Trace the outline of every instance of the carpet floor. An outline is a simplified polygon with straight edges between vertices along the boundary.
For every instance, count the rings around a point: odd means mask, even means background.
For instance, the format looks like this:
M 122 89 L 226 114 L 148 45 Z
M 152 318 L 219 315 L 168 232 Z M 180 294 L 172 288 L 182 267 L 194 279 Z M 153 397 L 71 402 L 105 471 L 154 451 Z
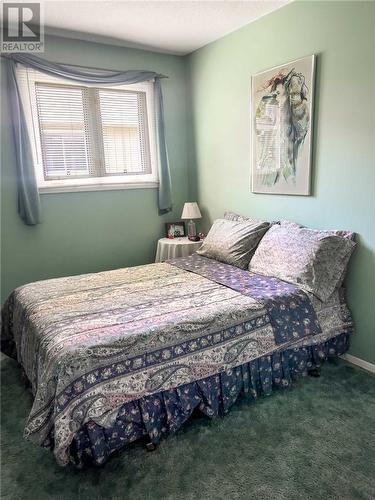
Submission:
M 245 398 L 241 399 L 224 418 L 209 419 L 204 416 L 194 419 L 175 435 L 164 440 L 154 452 L 147 452 L 142 444 L 136 444 L 113 456 L 104 467 L 83 470 L 63 469 L 55 464 L 52 453 L 24 440 L 22 436 L 25 419 L 31 407 L 31 396 L 25 388 L 16 362 L 4 357 L 1 362 L 2 379 L 1 424 L 1 494 L 4 499 L 133 499 L 285 499 L 290 500 L 375 499 L 375 376 L 342 362 L 324 365 L 321 378 L 306 377 L 300 380 L 292 390 L 274 392 L 273 396 L 261 398 L 256 404 Z

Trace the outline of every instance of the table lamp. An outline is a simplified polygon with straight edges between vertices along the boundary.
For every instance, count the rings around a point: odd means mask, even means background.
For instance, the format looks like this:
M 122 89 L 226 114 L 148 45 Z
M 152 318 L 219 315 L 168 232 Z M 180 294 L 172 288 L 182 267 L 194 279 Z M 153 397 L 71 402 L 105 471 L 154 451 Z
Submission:
M 188 225 L 188 238 L 196 239 L 196 227 L 195 222 L 192 220 L 202 218 L 200 210 L 196 202 L 185 202 L 183 210 L 181 217 L 183 219 L 189 220 Z

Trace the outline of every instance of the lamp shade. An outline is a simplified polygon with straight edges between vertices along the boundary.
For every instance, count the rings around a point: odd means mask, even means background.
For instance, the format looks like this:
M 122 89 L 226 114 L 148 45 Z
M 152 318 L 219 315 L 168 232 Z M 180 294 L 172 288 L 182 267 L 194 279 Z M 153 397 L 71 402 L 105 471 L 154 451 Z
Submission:
M 181 219 L 198 219 L 202 217 L 201 214 L 200 210 L 197 203 L 195 202 L 188 202 L 184 204 L 183 213 L 182 211 Z

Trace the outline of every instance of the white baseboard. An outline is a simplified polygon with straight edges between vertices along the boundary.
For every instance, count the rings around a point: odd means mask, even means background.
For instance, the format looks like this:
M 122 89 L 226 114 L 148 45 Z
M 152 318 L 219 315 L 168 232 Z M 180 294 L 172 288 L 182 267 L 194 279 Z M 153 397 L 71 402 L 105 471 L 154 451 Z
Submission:
M 373 364 L 362 359 L 349 354 L 344 354 L 340 357 L 342 358 L 350 363 L 358 366 L 370 372 L 375 373 L 375 364 Z

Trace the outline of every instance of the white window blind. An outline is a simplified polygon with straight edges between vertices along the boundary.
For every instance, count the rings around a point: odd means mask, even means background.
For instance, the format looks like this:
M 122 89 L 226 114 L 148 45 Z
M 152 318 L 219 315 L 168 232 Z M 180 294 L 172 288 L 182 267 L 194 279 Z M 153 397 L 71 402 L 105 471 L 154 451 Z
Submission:
M 84 86 L 69 83 L 65 80 L 40 73 L 20 66 L 17 77 L 32 145 L 32 150 L 39 188 L 41 192 L 102 189 L 116 189 L 120 187 L 157 187 L 157 171 L 153 92 L 153 82 L 127 86 L 104 87 Z
M 95 175 L 90 148 L 90 139 L 88 131 L 88 121 L 86 105 L 87 98 L 85 88 L 50 85 L 36 83 L 35 88 L 40 135 L 44 175 L 45 179 L 59 179 L 71 176 L 84 176 Z
M 99 119 L 102 129 L 105 172 L 110 175 L 127 174 L 143 174 L 151 172 L 146 107 L 146 96 L 144 92 L 137 92 L 97 89 L 100 115 Z

